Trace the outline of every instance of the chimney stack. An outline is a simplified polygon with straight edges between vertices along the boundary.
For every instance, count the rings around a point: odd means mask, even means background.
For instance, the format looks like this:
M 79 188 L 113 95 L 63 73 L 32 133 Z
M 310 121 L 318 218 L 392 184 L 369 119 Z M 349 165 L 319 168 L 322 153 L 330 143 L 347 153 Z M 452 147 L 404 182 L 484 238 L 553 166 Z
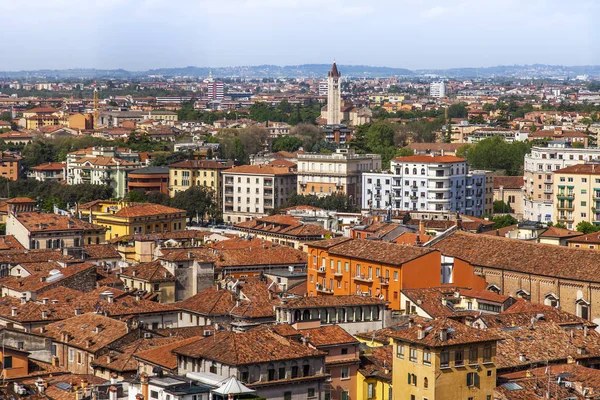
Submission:
M 440 333 L 440 341 L 444 342 L 447 341 L 448 337 L 448 332 L 447 328 L 443 327 L 445 328 L 441 328 Z
M 418 331 L 417 330 L 418 336 L 418 340 L 423 340 L 425 337 L 425 332 L 422 325 L 418 324 L 420 325 L 417 325 Z

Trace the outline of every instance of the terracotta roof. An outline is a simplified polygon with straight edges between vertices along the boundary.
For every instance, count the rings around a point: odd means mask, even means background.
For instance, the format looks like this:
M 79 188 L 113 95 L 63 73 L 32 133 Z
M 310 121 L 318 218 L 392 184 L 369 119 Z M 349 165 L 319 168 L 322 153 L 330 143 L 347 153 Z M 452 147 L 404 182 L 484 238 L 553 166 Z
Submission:
M 6 201 L 7 204 L 34 204 L 37 202 L 36 201 L 30 198 L 26 197 L 15 197 L 17 198 L 12 198 Z
M 393 243 L 355 239 L 337 245 L 328 249 L 329 255 L 336 255 L 394 265 L 399 265 L 403 264 L 430 253 L 432 249 L 401 245 Z
M 358 340 L 344 330 L 344 329 L 337 325 L 328 325 L 326 326 L 322 326 L 310 329 L 304 329 L 301 331 L 304 336 L 308 338 L 310 343 L 317 348 L 347 344 L 359 344 Z
M 215 331 L 215 325 L 214 324 L 210 325 L 192 326 L 187 327 L 167 328 L 161 328 L 154 331 L 158 334 L 167 337 L 175 337 L 181 339 L 193 338 L 197 338 L 203 336 L 206 331 L 211 331 L 211 333 Z
M 70 265 L 64 268 L 53 268 L 52 272 L 47 270 L 41 269 L 38 271 L 32 271 L 31 275 L 26 277 L 12 276 L 7 276 L 0 278 L 0 287 L 6 287 L 18 292 L 38 292 L 42 290 L 46 287 L 57 283 L 64 279 L 96 268 L 95 265 L 87 263 L 81 263 L 79 264 Z
M 213 337 L 201 339 L 173 350 L 176 354 L 180 354 L 189 357 L 217 361 L 230 366 L 236 366 L 304 358 L 323 357 L 325 353 L 279 335 L 270 330 L 252 330 L 241 333 L 217 331 Z
M 173 350 L 195 342 L 199 340 L 199 336 L 195 336 L 183 339 L 178 337 L 172 337 L 173 341 L 170 343 L 161 345 L 137 352 L 134 355 L 135 359 L 144 361 L 144 362 L 159 366 L 169 370 L 175 370 L 177 367 L 177 355 L 172 352 Z
M 430 347 L 440 347 L 465 344 L 483 342 L 495 341 L 500 338 L 486 331 L 471 327 L 459 322 L 446 318 L 441 319 L 432 320 L 422 324 L 418 324 L 392 333 L 391 337 L 395 339 L 418 344 Z M 421 328 L 426 333 L 423 339 L 418 338 L 418 332 Z M 447 334 L 447 338 L 442 341 L 441 334 L 444 329 Z
M 235 237 L 230 239 L 216 242 L 209 245 L 209 247 L 216 249 L 248 249 L 262 247 L 272 247 L 277 245 L 273 242 L 255 237 L 251 239 L 238 237 Z
M 293 175 L 296 173 L 286 167 L 275 167 L 267 165 L 244 165 L 225 170 L 222 174 L 242 174 L 265 175 Z
M 138 370 L 138 361 L 133 357 L 140 353 L 153 350 L 159 347 L 176 343 L 181 343 L 181 339 L 174 337 L 156 337 L 154 338 L 141 338 L 124 346 L 119 346 L 116 350 L 109 347 L 108 354 L 95 358 L 91 364 L 95 367 L 105 368 L 110 371 L 127 372 L 133 372 Z M 110 361 L 108 358 L 110 355 Z
M 121 276 L 124 277 L 142 280 L 152 283 L 163 282 L 174 282 L 175 278 L 171 272 L 161 265 L 160 261 L 154 261 L 152 262 L 140 263 L 134 266 L 127 267 L 121 272 Z
M 121 258 L 120 254 L 114 246 L 110 244 L 91 244 L 87 245 L 84 245 L 83 248 L 87 256 L 87 259 L 96 259 Z
M 9 251 L 25 250 L 25 247 L 12 235 L 0 235 L 0 250 L 11 250 Z
M 420 234 L 411 232 L 403 232 L 395 239 L 391 242 L 402 245 L 414 245 L 418 242 L 422 244 L 427 242 L 433 238 L 434 236 L 424 234 Z
M 438 152 L 442 151 L 449 152 L 455 152 L 461 147 L 465 145 L 464 143 L 419 143 L 413 142 L 415 143 L 411 143 L 406 146 L 414 151 L 422 152 L 427 151 Z
M 83 157 L 73 161 L 73 166 L 78 167 L 78 164 L 81 165 L 88 163 L 92 165 L 105 166 L 114 166 L 118 165 L 125 166 L 139 166 L 138 162 L 124 160 L 117 157 L 103 156 L 96 156 L 92 157 L 91 156 L 87 157 Z
M 15 217 L 29 232 L 79 230 L 87 231 L 91 230 L 100 231 L 106 231 L 105 227 L 67 216 L 47 213 L 35 212 L 20 212 L 14 215 Z
M 539 237 L 560 238 L 573 238 L 578 237 L 582 238 L 588 235 L 584 235 L 580 232 L 552 226 L 547 229 L 539 235 Z
M 302 309 L 315 308 L 332 307 L 347 306 L 370 305 L 383 305 L 387 304 L 384 300 L 380 300 L 374 297 L 370 297 L 354 295 L 342 295 L 338 296 L 310 296 L 298 298 L 287 299 L 285 303 L 282 302 L 278 307 L 284 309 Z
M 421 317 L 417 316 L 410 316 L 409 319 L 397 324 L 380 329 L 371 331 L 363 332 L 355 334 L 355 337 L 359 338 L 363 340 L 373 342 L 377 342 L 386 345 L 390 344 L 390 340 L 394 334 L 398 331 L 403 330 L 415 324 L 425 324 L 431 320 L 431 319 Z
M 82 315 L 73 317 L 46 325 L 44 335 L 53 338 L 56 342 L 67 343 L 71 346 L 78 347 L 93 353 L 109 345 L 128 333 L 127 323 L 118 320 L 94 313 L 88 313 Z M 100 330 L 97 334 L 94 330 L 100 326 Z M 68 333 L 68 337 L 64 338 L 64 333 Z
M 73 256 L 63 255 L 60 250 L 45 250 L 8 250 L 0 252 L 0 262 L 15 265 L 19 263 L 42 262 L 51 260 L 56 261 L 68 261 L 73 259 Z
M 595 250 L 580 249 L 554 245 L 538 244 L 517 240 L 485 235 L 479 235 L 458 231 L 435 243 L 432 247 L 439 250 L 445 255 L 460 258 L 474 265 L 512 271 L 555 277 L 572 280 L 584 280 L 592 282 L 600 282 L 600 258 Z
M 493 176 L 493 189 L 500 189 L 501 185 L 505 189 L 521 189 L 524 185 L 524 178 L 521 176 Z
M 593 163 L 588 164 L 577 164 L 573 165 L 554 171 L 554 174 L 573 174 L 594 175 L 600 175 L 600 165 L 598 165 L 598 170 L 595 169 L 597 164 Z
M 432 156 L 422 155 L 424 156 L 416 155 L 408 156 L 396 158 L 393 160 L 396 161 L 406 163 L 455 163 L 466 162 L 467 160 L 463 158 L 452 156 L 444 155 L 446 156 L 438 156 L 430 155 Z
M 297 167 L 297 164 L 291 161 L 284 159 L 279 159 L 271 162 L 267 165 L 274 167 L 287 168 L 293 169 Z
M 66 168 L 66 162 L 56 162 L 52 163 L 49 163 L 36 166 L 35 166 L 31 168 L 32 170 L 41 171 L 61 171 Z
M 286 291 L 287 294 L 297 296 L 307 296 L 307 280 L 305 280 L 288 288 Z
M 113 215 L 119 217 L 128 218 L 159 215 L 186 213 L 186 211 L 184 210 L 157 204 L 149 203 L 144 204 L 138 204 L 122 208 Z
M 387 345 L 370 348 L 370 353 L 360 355 L 360 361 L 359 372 L 366 378 L 370 377 L 379 378 L 391 383 L 392 379 L 393 355 L 393 346 Z
M 247 230 L 269 234 L 285 235 L 304 238 L 307 237 L 317 237 L 322 238 L 326 235 L 334 235 L 331 231 L 325 229 L 317 225 L 303 223 L 297 218 L 286 215 L 274 215 L 242 222 L 234 225 L 234 229 Z
M 496 229 L 491 230 L 479 233 L 480 234 L 493 236 L 506 237 L 507 234 L 518 228 L 518 224 L 514 224 L 514 225 L 507 226 L 502 228 Z
M 328 249 L 351 240 L 350 238 L 342 236 L 334 238 L 318 241 L 313 241 L 309 243 L 308 242 L 308 246 L 315 248 L 326 249 Z
M 200 169 L 227 169 L 231 168 L 231 165 L 227 165 L 216 161 L 210 160 L 187 160 L 168 165 L 170 168 L 179 168 Z

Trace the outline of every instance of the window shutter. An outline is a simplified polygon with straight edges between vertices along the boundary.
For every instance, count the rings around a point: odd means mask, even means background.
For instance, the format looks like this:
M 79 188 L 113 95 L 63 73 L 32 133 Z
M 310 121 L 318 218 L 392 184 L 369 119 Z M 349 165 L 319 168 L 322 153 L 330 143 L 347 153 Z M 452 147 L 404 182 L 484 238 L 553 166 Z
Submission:
M 408 373 L 408 383 L 410 386 L 411 382 L 411 375 L 412 374 Z
M 478 373 L 474 373 L 474 384 L 477 388 L 478 387 L 480 386 L 479 377 Z

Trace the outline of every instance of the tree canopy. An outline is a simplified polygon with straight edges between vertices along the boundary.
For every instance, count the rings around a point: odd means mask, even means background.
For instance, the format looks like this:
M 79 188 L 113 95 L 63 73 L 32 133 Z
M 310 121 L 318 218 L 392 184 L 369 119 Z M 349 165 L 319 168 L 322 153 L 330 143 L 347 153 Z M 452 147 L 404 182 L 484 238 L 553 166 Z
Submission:
M 529 142 L 517 142 L 509 143 L 498 136 L 485 139 L 475 144 L 462 146 L 457 152 L 457 156 L 466 158 L 470 164 L 474 169 L 499 170 L 504 170 L 507 175 L 517 176 L 522 174 L 522 171 L 525 155 L 529 153 L 531 148 Z

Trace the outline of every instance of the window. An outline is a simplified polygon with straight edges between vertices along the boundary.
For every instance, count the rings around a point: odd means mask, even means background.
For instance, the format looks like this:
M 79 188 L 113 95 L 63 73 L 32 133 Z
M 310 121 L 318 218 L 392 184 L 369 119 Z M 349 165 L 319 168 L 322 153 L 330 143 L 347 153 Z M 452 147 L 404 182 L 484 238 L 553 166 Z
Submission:
M 445 368 L 449 367 L 449 352 L 446 350 L 442 350 L 440 354 L 440 366 L 441 368 Z
M 298 371 L 298 366 L 292 366 L 291 371 L 291 378 L 297 378 L 299 370 Z
M 479 375 L 475 372 L 469 372 L 467 375 L 466 379 L 466 383 L 468 387 L 475 387 L 473 386 L 479 387 Z
M 478 348 L 476 347 L 471 347 L 469 350 L 469 363 L 472 364 L 477 364 L 478 360 Z
M 348 354 L 348 348 L 342 348 L 341 350 L 341 354 L 344 355 Z
M 77 362 L 78 364 L 82 364 L 82 356 L 81 352 L 77 352 Z
M 367 391 L 368 393 L 368 398 L 375 398 L 375 388 L 373 383 L 368 383 Z
M 68 356 L 69 362 L 73 362 L 74 360 L 74 351 L 73 349 L 69 349 Z
M 483 361 L 484 363 L 491 362 L 492 356 L 492 349 L 491 345 L 485 345 L 483 351 Z
M 272 381 L 275 380 L 275 369 L 272 367 L 270 367 L 267 372 L 268 372 L 268 381 Z
M 455 366 L 460 366 L 464 365 L 464 353 L 463 349 L 456 349 L 455 352 Z
M 426 389 L 428 389 L 428 378 L 426 377 L 424 378 L 423 387 Z
M 423 351 L 423 364 L 426 365 L 431 365 L 431 354 L 430 350 L 427 350 L 427 349 Z
M 283 396 L 284 400 L 290 400 L 292 399 L 292 395 L 291 391 L 287 391 L 283 393 Z
M 348 379 L 350 378 L 349 373 L 349 367 L 342 367 L 341 374 L 341 379 Z
M 12 356 L 5 356 L 3 360 L 3 368 L 5 369 L 9 369 L 13 367 L 13 360 Z
M 399 275 L 398 271 L 394 271 L 394 281 L 398 281 Z
M 417 378 L 415 374 L 408 373 L 407 376 L 409 386 L 410 385 L 416 386 L 416 384 Z
M 313 388 L 309 388 L 307 391 L 307 397 L 310 398 L 315 397 L 315 389 Z
M 341 400 L 349 400 L 349 392 L 347 391 L 342 391 L 341 396 Z
M 412 347 L 410 347 L 409 350 L 409 360 L 413 362 L 416 362 L 417 360 L 417 349 Z
M 285 379 L 286 375 L 286 372 L 285 367 L 280 367 L 278 371 L 278 379 Z
M 241 381 L 244 383 L 248 383 L 249 381 L 249 373 L 248 371 L 245 371 L 241 372 Z
M 398 345 L 397 348 L 397 358 L 403 359 L 404 357 L 404 346 L 402 345 Z
M 151 390 L 150 393 L 150 397 L 153 399 L 158 399 L 158 391 Z

